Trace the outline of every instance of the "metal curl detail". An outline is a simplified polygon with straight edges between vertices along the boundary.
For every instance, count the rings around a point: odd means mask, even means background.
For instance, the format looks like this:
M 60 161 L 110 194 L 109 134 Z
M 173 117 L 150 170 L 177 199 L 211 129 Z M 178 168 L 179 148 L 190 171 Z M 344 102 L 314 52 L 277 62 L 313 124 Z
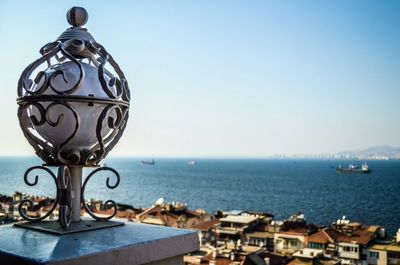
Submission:
M 110 142 L 105 148 L 104 157 L 108 154 L 121 137 L 124 131 L 127 124 L 127 121 L 129 117 L 129 109 L 127 108 L 121 108 L 122 116 L 119 126 L 119 128 L 111 140 L 111 136 L 106 139 L 105 141 L 110 141 Z
M 27 207 L 32 207 L 33 205 L 33 201 L 28 199 L 25 199 L 21 201 L 18 207 L 18 211 L 21 217 L 26 220 L 32 222 L 38 222 L 45 219 L 53 213 L 59 201 L 59 195 L 58 188 L 57 191 L 57 195 L 54 203 L 52 207 L 47 214 L 44 215 L 40 217 L 31 217 L 26 214 L 23 210 L 23 208 L 26 204 L 30 205 Z M 34 170 L 38 169 L 46 171 L 53 179 L 57 188 L 58 185 L 57 184 L 57 179 L 53 172 L 47 168 L 43 166 L 35 166 L 30 168 L 25 172 L 24 177 L 24 181 L 27 185 L 32 186 L 38 185 L 37 184 L 39 180 L 39 175 L 36 175 L 34 181 L 32 182 L 29 181 L 29 173 Z
M 46 74 L 41 70 L 34 79 L 35 80 L 29 79 L 30 76 L 42 63 L 47 62 L 49 67 L 49 62 L 50 58 L 56 55 L 60 50 L 61 46 L 61 42 L 52 42 L 54 43 L 49 43 L 42 47 L 40 51 L 43 56 L 35 61 L 29 65 L 25 69 L 22 73 L 20 78 L 18 82 L 18 95 L 23 97 L 23 90 L 30 95 L 34 95 L 41 94 L 47 89 L 47 84 L 49 79 Z M 31 90 L 33 88 L 34 84 L 39 85 L 40 81 L 44 76 L 45 80 L 40 87 L 38 87 L 35 91 Z
M 103 159 L 107 155 L 110 150 L 116 145 L 122 135 L 126 125 L 129 116 L 128 112 L 128 108 L 120 106 L 111 105 L 104 109 L 99 118 L 96 130 L 96 136 L 99 143 L 99 149 L 97 152 Z M 103 124 L 104 120 L 108 117 L 106 125 L 109 128 L 113 130 L 107 137 L 103 138 L 102 134 Z M 116 116 L 115 118 L 107 115 L 113 110 L 115 110 Z
M 127 86 L 127 82 L 123 73 L 119 66 L 110 54 L 106 50 L 104 47 L 99 44 L 96 44 L 101 48 L 97 51 L 100 57 L 100 64 L 98 67 L 99 73 L 98 71 L 98 76 L 102 87 L 104 92 L 111 98 L 117 98 L 122 97 L 123 100 L 129 101 L 130 97 L 128 92 L 130 90 Z M 116 77 L 105 68 L 105 64 L 109 63 L 113 69 L 114 69 L 118 76 L 118 78 Z M 107 76 L 111 79 L 107 82 L 105 76 Z M 113 86 L 115 90 L 115 94 L 111 89 Z
M 61 44 L 59 48 L 60 51 L 63 56 L 69 59 L 69 60 L 77 65 L 79 69 L 79 78 L 77 82 L 70 88 L 64 91 L 57 90 L 55 85 L 53 83 L 54 79 L 58 76 L 61 75 L 65 83 L 68 83 L 68 81 L 65 77 L 65 74 L 63 70 L 57 70 L 53 73 L 49 79 L 49 85 L 50 87 L 56 94 L 61 95 L 66 95 L 74 93 L 77 90 L 81 87 L 84 81 L 85 76 L 85 72 L 81 63 L 73 56 L 66 50 L 66 49 L 70 46 L 65 44 Z M 57 57 L 57 60 L 62 60 L 62 58 Z M 73 43 L 69 44 L 72 45 Z
M 99 150 L 96 151 L 96 155 L 102 159 L 105 153 L 105 146 L 110 140 L 114 139 L 114 137 L 118 132 L 120 128 L 120 126 L 122 122 L 122 112 L 119 106 L 113 105 L 108 105 L 102 112 L 99 117 L 96 128 L 96 135 L 98 142 Z M 113 130 L 113 131 L 108 137 L 104 138 L 103 137 L 102 133 L 103 129 L 103 123 L 106 119 L 108 116 L 107 124 L 109 128 Z M 117 118 L 115 120 L 114 118 L 109 116 L 109 113 L 113 110 L 115 110 Z
M 61 166 L 58 170 L 58 189 L 60 194 L 58 199 L 59 205 L 59 221 L 62 227 L 67 228 L 70 226 L 72 219 L 72 202 L 71 189 L 72 183 L 70 171 L 67 166 Z
M 62 43 L 60 41 L 49 43 L 40 49 L 42 57 L 30 64 L 22 73 L 18 83 L 18 95 L 23 96 L 23 91 L 30 95 L 41 95 L 50 87 L 56 94 L 61 95 L 72 94 L 82 86 L 84 80 L 85 74 L 82 64 L 72 55 L 67 50 L 78 52 L 84 48 L 84 42 L 77 44 L 77 42 L 72 41 L 68 43 Z M 60 75 L 67 85 L 68 81 L 63 70 L 57 70 L 50 74 L 44 71 L 39 71 L 34 79 L 30 79 L 30 75 L 43 63 L 47 62 L 47 70 L 52 67 L 50 60 L 53 56 L 59 63 L 68 59 L 75 64 L 76 64 L 79 69 L 79 79 L 72 87 L 64 91 L 57 90 L 53 83 L 55 78 Z M 62 57 L 57 54 L 61 51 Z
M 20 102 L 18 112 L 18 116 L 20 120 L 20 126 L 25 136 L 41 158 L 45 160 L 48 164 L 54 165 L 65 164 L 95 165 L 108 154 L 108 153 L 118 142 L 126 126 L 129 108 L 123 105 L 115 104 L 106 105 L 99 115 L 96 124 L 96 129 L 95 133 L 98 143 L 89 149 L 81 150 L 67 150 L 70 141 L 74 139 L 82 126 L 79 114 L 71 101 L 58 101 L 52 102 L 46 106 L 47 102 L 25 100 Z M 61 126 L 68 116 L 73 122 L 73 125 L 67 130 L 70 135 L 55 145 L 45 141 L 37 133 L 33 133 L 33 129 L 36 131 L 41 126 L 46 124 L 52 127 Z M 108 133 L 104 133 L 106 128 L 110 130 Z
M 18 209 L 20 216 L 24 219 L 30 222 L 38 222 L 44 220 L 52 214 L 58 205 L 59 207 L 59 216 L 58 221 L 63 228 L 67 228 L 71 225 L 73 211 L 72 206 L 72 177 L 68 166 L 64 165 L 59 167 L 57 177 L 49 168 L 42 166 L 35 166 L 28 169 L 24 175 L 24 181 L 29 186 L 34 186 L 38 184 L 39 180 L 39 176 L 37 175 L 32 179 L 29 178 L 30 173 L 34 170 L 43 170 L 51 176 L 57 188 L 57 194 L 54 203 L 49 211 L 45 215 L 38 217 L 30 217 L 24 209 L 27 205 L 28 208 L 33 207 L 34 203 L 31 199 L 25 199 L 20 202 Z M 83 205 L 86 212 L 93 218 L 98 221 L 108 221 L 116 215 L 118 211 L 118 204 L 113 200 L 107 200 L 104 204 L 106 211 L 112 207 L 113 211 L 109 216 L 103 217 L 97 216 L 89 207 L 86 203 L 84 194 L 88 182 L 95 174 L 101 171 L 107 171 L 112 172 L 115 178 L 115 182 L 111 182 L 111 177 L 107 177 L 106 182 L 107 188 L 114 189 L 119 186 L 120 180 L 120 175 L 115 169 L 108 167 L 102 167 L 94 170 L 86 177 L 81 188 L 81 195 L 79 199 Z
M 118 206 L 116 202 L 112 200 L 107 200 L 104 205 L 106 210 L 108 209 L 108 205 L 110 205 L 114 209 L 113 213 L 109 216 L 105 217 L 100 217 L 93 213 L 88 206 L 85 201 L 84 193 L 85 193 L 86 186 L 91 177 L 95 175 L 97 173 L 101 171 L 111 171 L 114 175 L 116 177 L 116 181 L 115 184 L 110 184 L 110 177 L 107 177 L 106 184 L 107 188 L 112 189 L 116 188 L 119 185 L 120 181 L 120 176 L 118 172 L 114 169 L 109 167 L 102 167 L 97 169 L 96 169 L 89 174 L 86 178 L 82 186 L 81 193 L 81 200 L 85 209 L 85 210 L 90 216 L 96 220 L 101 221 L 107 221 L 114 217 L 118 211 Z
M 27 139 L 29 143 L 33 146 L 35 150 L 37 155 L 38 155 L 48 163 L 52 163 L 55 159 L 51 156 L 52 150 L 45 141 L 33 134 L 29 128 L 34 126 L 27 126 L 25 125 L 31 123 L 36 126 L 42 126 L 46 121 L 46 116 L 45 118 L 46 111 L 44 107 L 40 103 L 36 102 L 28 102 L 19 106 L 18 110 L 18 114 L 20 125 L 24 135 Z M 34 115 L 28 115 L 28 107 L 31 106 L 36 107 L 40 115 L 39 119 Z
M 62 101 L 58 102 L 54 102 L 50 104 L 45 108 L 41 103 L 33 101 L 28 101 L 28 102 L 20 106 L 18 110 L 18 116 L 20 119 L 20 126 L 25 136 L 36 151 L 38 155 L 48 163 L 54 163 L 56 159 L 63 162 L 65 164 L 75 163 L 79 162 L 80 158 L 79 152 L 70 153 L 69 157 L 65 157 L 62 153 L 66 145 L 74 138 L 78 131 L 80 126 L 80 119 L 78 114 L 71 104 Z M 44 141 L 31 132 L 30 128 L 34 128 L 34 126 L 40 126 L 46 123 L 50 126 L 54 127 L 59 126 L 62 122 L 66 112 L 59 114 L 54 121 L 50 116 L 52 111 L 57 106 L 62 106 L 71 112 L 75 122 L 74 130 L 69 137 L 58 146 L 49 146 L 47 142 Z M 37 108 L 37 113 L 31 114 L 27 112 L 30 106 Z M 30 123 L 32 124 L 29 126 L 25 126 Z
M 64 114 L 60 114 L 55 122 L 51 121 L 50 117 L 49 116 L 50 111 L 56 106 L 59 105 L 63 106 L 71 111 L 74 117 L 75 121 L 75 127 L 73 132 L 64 142 L 60 144 L 56 151 L 56 157 L 57 159 L 65 164 L 75 163 L 79 162 L 80 158 L 79 153 L 77 153 L 78 155 L 77 157 L 75 153 L 72 155 L 70 155 L 69 158 L 64 158 L 61 152 L 62 152 L 64 148 L 68 143 L 70 141 L 74 138 L 77 133 L 79 129 L 80 123 L 80 119 L 78 114 L 71 105 L 65 102 L 54 102 L 49 105 L 46 110 L 46 120 L 49 125 L 54 127 L 59 125 L 62 121 Z M 73 160 L 70 157 L 75 157 Z

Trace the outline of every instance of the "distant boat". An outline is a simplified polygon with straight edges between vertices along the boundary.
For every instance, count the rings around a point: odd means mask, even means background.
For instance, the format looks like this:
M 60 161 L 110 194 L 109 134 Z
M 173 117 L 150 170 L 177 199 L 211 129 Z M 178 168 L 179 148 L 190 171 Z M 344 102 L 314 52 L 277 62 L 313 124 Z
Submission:
M 144 165 L 154 165 L 155 163 L 154 159 L 150 161 L 143 160 L 139 162 L 141 163 L 139 164 Z
M 335 169 L 337 173 L 360 173 L 367 174 L 371 173 L 371 169 L 369 169 L 369 167 L 367 163 L 364 163 L 360 169 L 357 165 L 353 164 L 349 164 L 348 168 L 343 168 L 340 164 L 339 167 Z
M 188 161 L 187 164 L 193 166 L 197 164 L 198 163 L 194 160 L 190 160 L 192 161 Z

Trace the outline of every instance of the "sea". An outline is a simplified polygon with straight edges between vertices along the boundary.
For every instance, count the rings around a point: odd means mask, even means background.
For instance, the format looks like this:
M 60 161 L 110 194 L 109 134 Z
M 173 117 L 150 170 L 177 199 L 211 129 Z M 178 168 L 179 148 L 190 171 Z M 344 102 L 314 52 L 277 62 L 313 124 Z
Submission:
M 88 182 L 85 194 L 86 199 L 92 198 L 105 200 L 110 199 L 137 207 L 149 207 L 162 197 L 165 202 L 176 202 L 187 203 L 189 209 L 203 209 L 211 213 L 221 210 L 225 211 L 242 210 L 266 212 L 274 215 L 276 220 L 283 220 L 298 212 L 304 213 L 308 222 L 321 225 L 328 225 L 344 216 L 348 219 L 371 225 L 382 225 L 392 236 L 400 227 L 400 161 L 367 161 L 372 170 L 372 174 L 337 174 L 335 169 L 340 163 L 344 168 L 350 163 L 356 163 L 360 165 L 365 161 L 354 161 L 291 159 L 196 159 L 196 165 L 188 165 L 188 159 L 173 159 L 161 158 L 155 159 L 155 165 L 140 165 L 140 158 L 109 158 L 105 163 L 119 172 L 121 177 L 120 184 L 116 189 L 107 189 L 106 178 L 110 177 L 110 185 L 116 180 L 111 173 L 98 173 Z M 28 177 L 32 182 L 37 174 L 39 181 L 36 186 L 31 187 L 25 184 L 23 178 L 25 170 L 32 166 L 41 165 L 41 160 L 33 157 L 1 157 L 0 162 L 0 194 L 12 195 L 15 190 L 34 195 L 55 196 L 56 188 L 53 179 L 43 171 L 34 171 Z M 84 177 L 89 174 L 94 168 L 84 168 Z

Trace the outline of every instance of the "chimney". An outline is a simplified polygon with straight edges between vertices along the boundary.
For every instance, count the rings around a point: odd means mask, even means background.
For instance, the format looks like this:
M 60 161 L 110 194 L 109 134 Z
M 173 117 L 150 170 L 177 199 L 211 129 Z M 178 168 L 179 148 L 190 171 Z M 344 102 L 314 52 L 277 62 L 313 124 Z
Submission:
M 265 265 L 270 265 L 270 258 L 269 257 L 265 257 L 264 259 Z
M 396 242 L 399 243 L 400 243 L 400 228 L 399 228 L 396 234 Z

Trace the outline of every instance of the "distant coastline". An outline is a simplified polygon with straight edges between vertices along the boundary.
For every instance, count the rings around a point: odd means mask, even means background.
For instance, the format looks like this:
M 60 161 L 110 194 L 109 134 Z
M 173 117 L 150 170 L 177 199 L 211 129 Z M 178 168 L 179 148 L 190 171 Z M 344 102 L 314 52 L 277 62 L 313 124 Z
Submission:
M 396 147 L 383 145 L 378 146 L 374 146 L 362 149 L 358 149 L 347 151 L 334 152 L 316 153 L 281 154 L 265 155 L 254 156 L 250 155 L 243 156 L 239 155 L 193 155 L 171 156 L 162 156 L 156 155 L 152 156 L 144 155 L 145 156 L 137 155 L 110 155 L 108 159 L 116 159 L 120 158 L 127 159 L 143 160 L 162 159 L 185 159 L 189 160 L 194 159 L 216 159 L 220 160 L 227 159 L 298 159 L 333 160 L 363 160 L 367 161 L 386 160 L 400 160 L 400 147 Z M 35 156 L 31 155 L 0 155 L 0 158 L 19 158 L 24 157 L 37 160 L 40 165 L 43 162 Z

